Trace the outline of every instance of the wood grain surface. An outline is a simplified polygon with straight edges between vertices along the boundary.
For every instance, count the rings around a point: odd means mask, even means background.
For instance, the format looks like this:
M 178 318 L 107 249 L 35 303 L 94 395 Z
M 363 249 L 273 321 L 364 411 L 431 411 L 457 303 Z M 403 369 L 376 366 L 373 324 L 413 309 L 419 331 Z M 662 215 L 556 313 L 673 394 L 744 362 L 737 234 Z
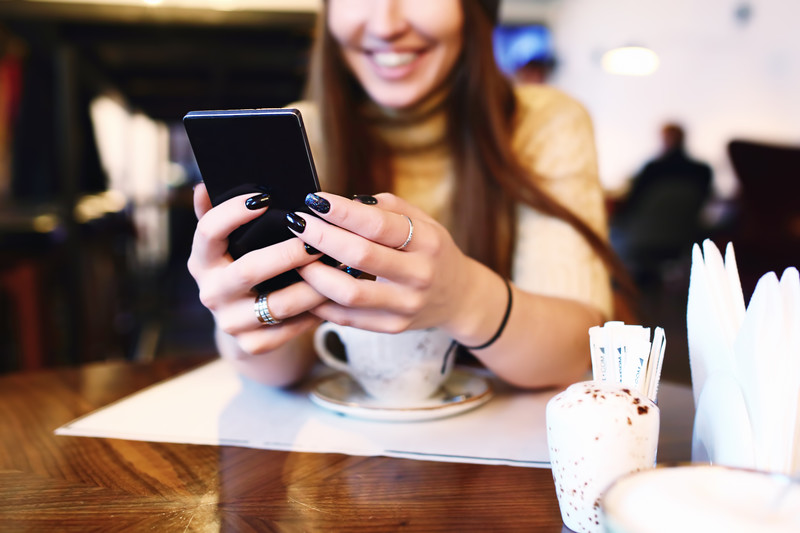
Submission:
M 138 390 L 200 364 L 206 360 L 166 359 L 143 365 L 120 362 L 92 364 L 84 367 L 0 376 L 0 531 L 371 531 L 563 531 L 550 469 L 447 463 L 388 458 L 270 451 L 221 446 L 205 446 L 60 436 L 52 433 L 57 427 Z M 662 438 L 658 461 L 687 460 L 691 427 L 691 391 L 683 386 L 669 390 L 669 410 L 662 404 Z

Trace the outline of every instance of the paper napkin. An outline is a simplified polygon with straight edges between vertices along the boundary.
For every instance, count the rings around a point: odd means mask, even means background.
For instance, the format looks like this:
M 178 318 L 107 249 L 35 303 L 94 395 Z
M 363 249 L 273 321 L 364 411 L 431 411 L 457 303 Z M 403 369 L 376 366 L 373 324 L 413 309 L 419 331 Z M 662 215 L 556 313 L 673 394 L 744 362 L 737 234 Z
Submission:
M 780 279 L 771 271 L 759 280 L 749 304 L 745 307 L 732 244 L 728 244 L 724 261 L 713 242 L 705 240 L 702 249 L 696 244 L 693 251 L 687 311 L 687 326 L 692 382 L 696 408 L 693 457 L 699 460 L 791 474 L 800 468 L 800 328 L 800 276 L 796 268 L 788 268 Z

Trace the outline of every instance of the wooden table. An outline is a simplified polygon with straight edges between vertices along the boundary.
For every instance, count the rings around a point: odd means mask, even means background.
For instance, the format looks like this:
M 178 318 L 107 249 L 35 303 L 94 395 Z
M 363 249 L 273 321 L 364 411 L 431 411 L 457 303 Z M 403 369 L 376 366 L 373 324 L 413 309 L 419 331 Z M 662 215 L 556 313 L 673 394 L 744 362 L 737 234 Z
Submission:
M 393 531 L 401 529 L 425 531 L 563 531 L 550 469 L 432 462 L 380 457 L 356 457 L 337 454 L 294 453 L 238 448 L 57 436 L 52 430 L 81 415 L 208 360 L 166 359 L 147 364 L 99 363 L 75 369 L 60 369 L 0 376 L 0 531 L 118 531 Z M 689 460 L 692 417 L 692 392 L 686 387 L 663 385 L 661 391 L 662 424 L 659 463 Z

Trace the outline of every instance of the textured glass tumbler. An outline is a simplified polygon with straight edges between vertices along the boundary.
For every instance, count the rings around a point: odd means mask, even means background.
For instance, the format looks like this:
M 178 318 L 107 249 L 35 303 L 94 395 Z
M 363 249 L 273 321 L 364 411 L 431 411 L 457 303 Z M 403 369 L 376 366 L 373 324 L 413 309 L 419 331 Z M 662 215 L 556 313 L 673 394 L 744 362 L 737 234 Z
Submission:
M 654 403 L 637 391 L 622 385 L 598 381 L 588 381 L 574 384 L 548 402 L 546 410 L 547 440 L 555 487 L 564 524 L 575 532 L 590 533 L 602 531 L 602 520 L 599 503 L 601 494 L 620 476 L 655 466 L 661 412 Z

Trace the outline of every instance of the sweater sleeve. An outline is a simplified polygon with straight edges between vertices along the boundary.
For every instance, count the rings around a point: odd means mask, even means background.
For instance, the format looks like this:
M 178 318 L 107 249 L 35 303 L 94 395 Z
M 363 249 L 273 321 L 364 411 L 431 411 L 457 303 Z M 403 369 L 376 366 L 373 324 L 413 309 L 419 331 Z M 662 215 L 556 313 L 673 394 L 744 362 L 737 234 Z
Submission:
M 544 86 L 527 86 L 516 89 L 520 106 L 514 141 L 514 147 L 522 163 L 532 170 L 546 191 L 581 218 L 604 239 L 609 238 L 602 189 L 599 181 L 593 128 L 589 115 L 579 103 L 553 88 Z M 609 273 L 601 259 L 580 234 L 566 222 L 540 213 L 522 204 L 518 209 L 518 234 L 512 266 L 512 277 L 517 286 L 530 292 L 572 299 L 592 305 L 608 318 L 612 317 L 612 299 Z

